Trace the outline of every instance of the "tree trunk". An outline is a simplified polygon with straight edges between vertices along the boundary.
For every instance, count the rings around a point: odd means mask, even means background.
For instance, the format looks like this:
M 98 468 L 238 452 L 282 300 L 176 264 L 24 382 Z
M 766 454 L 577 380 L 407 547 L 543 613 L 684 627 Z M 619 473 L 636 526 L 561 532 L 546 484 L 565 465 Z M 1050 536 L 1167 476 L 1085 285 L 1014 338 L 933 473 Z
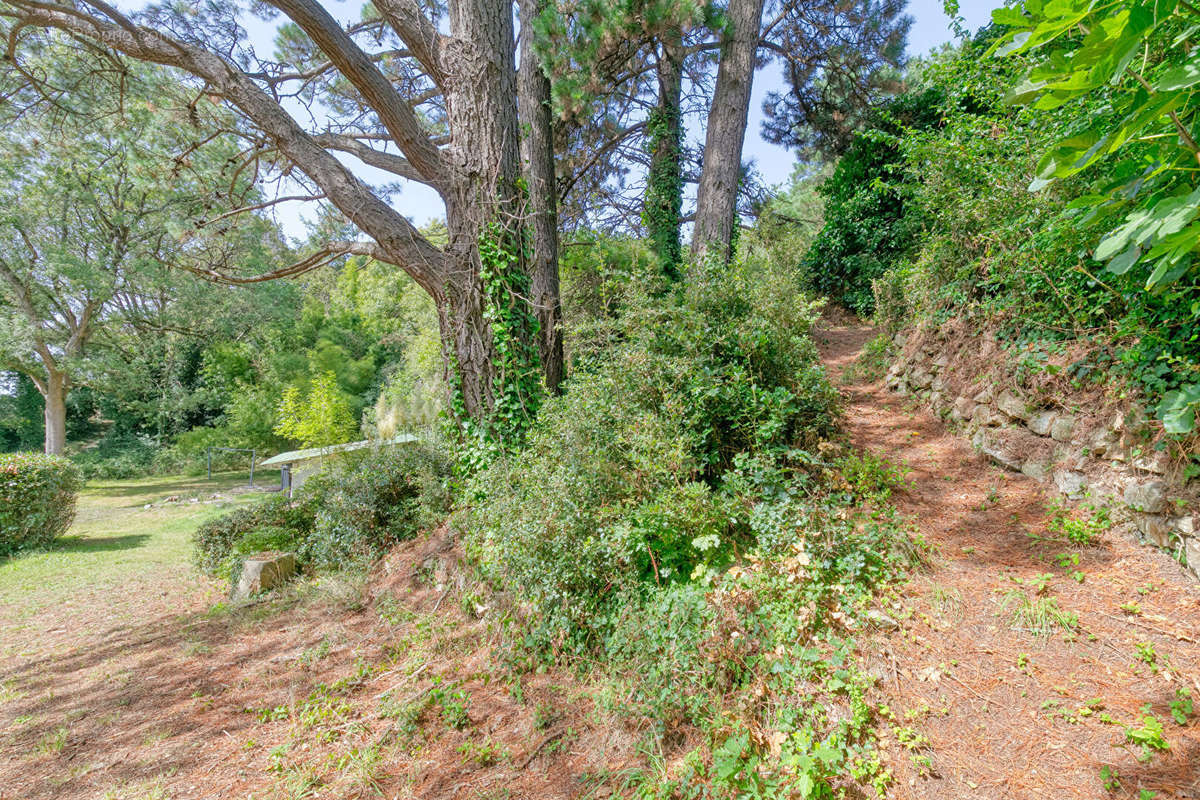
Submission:
M 66 377 L 64 373 L 50 369 L 45 380 L 43 396 L 45 400 L 45 431 L 44 450 L 46 454 L 57 455 L 63 454 L 66 442 L 66 408 L 65 404 L 66 388 Z
M 652 112 L 649 128 L 651 156 L 643 214 L 653 249 L 659 255 L 664 273 L 671 279 L 678 279 L 681 257 L 680 232 L 683 182 L 681 156 L 683 136 L 681 117 L 682 78 L 684 57 L 681 33 L 677 32 L 664 38 L 656 69 L 659 89 L 656 109 Z
M 737 215 L 736 206 L 738 185 L 741 174 L 741 157 L 747 122 L 764 0 L 729 0 L 728 15 L 732 29 L 723 44 L 713 99 L 708 121 L 702 171 L 698 190 L 696 219 L 691 252 L 700 257 L 710 253 L 726 261 L 731 257 L 730 248 Z
M 452 137 L 447 155 L 454 168 L 445 195 L 449 241 L 446 251 L 448 280 L 437 298 L 442 335 L 447 351 L 448 381 L 457 414 L 483 424 L 500 442 L 520 433 L 537 407 L 536 389 L 540 381 L 537 347 L 532 338 L 533 317 L 527 299 L 530 290 L 522 227 L 522 204 L 517 185 L 520 174 L 515 45 L 511 5 L 503 0 L 463 0 L 449 5 L 451 28 L 454 32 L 442 55 L 456 67 L 446 80 L 445 106 Z
M 522 147 L 527 177 L 529 210 L 532 217 L 533 242 L 531 272 L 531 298 L 539 324 L 539 352 L 544 380 L 550 391 L 557 392 L 565 374 L 562 332 L 562 314 L 559 287 L 556 181 L 551 106 L 551 85 L 533 48 L 533 22 L 544 6 L 544 0 L 520 0 L 520 53 L 518 77 L 519 115 L 523 132 Z

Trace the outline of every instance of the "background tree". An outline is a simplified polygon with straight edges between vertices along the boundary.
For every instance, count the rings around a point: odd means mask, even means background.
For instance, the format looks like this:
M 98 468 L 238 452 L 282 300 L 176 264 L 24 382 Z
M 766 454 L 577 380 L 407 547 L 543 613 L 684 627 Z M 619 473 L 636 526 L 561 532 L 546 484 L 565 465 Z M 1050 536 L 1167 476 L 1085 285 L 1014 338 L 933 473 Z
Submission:
M 343 26 L 316 0 L 276 0 L 269 7 L 285 17 L 274 61 L 260 57 L 245 42 L 237 5 L 217 3 L 203 7 L 150 6 L 129 16 L 101 3 L 61 8 L 27 0 L 4 0 L 0 14 L 10 22 L 17 64 L 22 42 L 38 28 L 58 28 L 99 49 L 178 69 L 189 76 L 179 84 L 234 111 L 245 146 L 238 171 L 293 189 L 286 197 L 326 201 L 354 225 L 361 239 L 322 242 L 310 255 L 291 266 L 253 275 L 217 268 L 210 277 L 231 282 L 255 281 L 305 272 L 352 253 L 369 255 L 406 271 L 437 303 L 446 367 L 459 418 L 503 439 L 505 429 L 522 424 L 536 403 L 538 361 L 527 294 L 528 273 L 521 231 L 524 209 L 520 193 L 514 28 L 510 1 L 468 0 L 449 4 L 445 13 L 412 0 L 385 0 L 366 7 L 363 19 Z M 399 180 L 424 183 L 438 192 L 446 207 L 448 243 L 436 247 L 387 202 L 393 187 L 373 185 L 335 156 L 340 151 Z
M 206 214 L 213 184 L 236 149 L 197 108 L 178 105 L 168 86 L 145 69 L 129 70 L 119 63 L 96 61 L 56 39 L 42 41 L 20 69 L 39 73 L 36 87 L 10 72 L 0 145 L 6 156 L 0 164 L 0 299 L 0 357 L 6 366 L 29 377 L 45 400 L 45 452 L 62 453 L 66 440 L 67 390 L 87 369 L 97 344 L 110 346 L 123 327 L 143 328 L 164 322 L 164 310 L 197 281 L 166 264 L 192 265 L 227 258 L 236 241 L 258 236 L 258 248 L 278 254 L 282 249 L 268 226 L 243 226 L 235 237 L 218 225 L 200 234 L 181 236 L 176 220 Z M 206 148 L 187 152 L 194 135 L 210 135 Z M 250 250 L 238 247 L 239 256 L 250 260 Z M 187 153 L 173 160 L 162 153 Z
M 769 120 L 763 129 L 769 141 L 800 147 L 815 145 L 823 155 L 837 155 L 863 111 L 873 107 L 899 88 L 898 76 L 911 19 L 902 13 L 907 0 L 821 0 L 812 3 L 793 0 L 729 0 L 728 25 L 720 39 L 721 55 L 708 124 L 698 194 L 692 251 L 699 255 L 714 251 L 722 259 L 729 258 L 737 216 L 737 198 L 743 169 L 741 160 L 754 72 L 767 61 L 779 60 L 791 88 L 787 94 L 771 93 L 764 106 Z

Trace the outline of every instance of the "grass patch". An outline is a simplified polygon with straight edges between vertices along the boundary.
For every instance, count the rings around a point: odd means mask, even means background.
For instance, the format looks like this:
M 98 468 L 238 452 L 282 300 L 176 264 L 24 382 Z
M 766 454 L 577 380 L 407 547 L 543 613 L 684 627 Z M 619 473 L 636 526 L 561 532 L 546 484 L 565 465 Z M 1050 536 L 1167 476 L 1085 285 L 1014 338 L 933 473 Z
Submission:
M 139 593 L 130 590 L 130 584 L 153 580 L 160 575 L 169 575 L 173 585 L 178 585 L 181 575 L 193 575 L 190 535 L 198 525 L 232 507 L 246 502 L 257 494 L 234 495 L 218 504 L 203 501 L 246 483 L 245 473 L 229 473 L 209 479 L 182 476 L 124 481 L 93 481 L 79 494 L 77 518 L 68 533 L 47 550 L 27 552 L 0 561 L 0 606 L 11 610 L 4 621 L 17 622 L 42 616 L 46 610 L 71 601 L 120 589 L 120 597 L 133 598 Z M 182 502 L 143 508 L 173 496 L 179 497 Z

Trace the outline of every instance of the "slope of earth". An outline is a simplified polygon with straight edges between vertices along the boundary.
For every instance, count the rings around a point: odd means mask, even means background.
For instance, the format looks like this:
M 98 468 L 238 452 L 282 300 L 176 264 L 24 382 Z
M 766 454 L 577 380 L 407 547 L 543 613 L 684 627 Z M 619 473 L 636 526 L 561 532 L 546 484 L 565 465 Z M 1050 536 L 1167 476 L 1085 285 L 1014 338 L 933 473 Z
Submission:
M 569 798 L 590 792 L 632 760 L 637 734 L 596 709 L 587 691 L 567 675 L 545 672 L 517 677 L 499 661 L 498 631 L 457 569 L 460 552 L 446 528 L 396 548 L 371 576 L 306 578 L 266 598 L 237 606 L 220 602 L 224 588 L 196 573 L 190 565 L 190 531 L 218 508 L 189 500 L 229 486 L 204 483 L 120 484 L 88 490 L 73 534 L 53 550 L 0 564 L 0 800 L 189 800 L 203 798 Z M 182 501 L 160 503 L 166 494 Z
M 1030 478 L 995 467 L 928 411 L 911 406 L 852 367 L 876 331 L 849 316 L 830 312 L 817 336 L 823 358 L 846 398 L 846 424 L 853 444 L 911 468 L 909 487 L 892 498 L 936 551 L 933 567 L 911 580 L 892 610 L 899 627 L 878 639 L 873 654 L 882 700 L 893 713 L 891 758 L 898 780 L 891 793 L 896 797 L 927 798 L 1195 798 L 1200 794 L 1200 586 L 1165 555 L 1108 531 L 1094 509 L 1062 510 Z

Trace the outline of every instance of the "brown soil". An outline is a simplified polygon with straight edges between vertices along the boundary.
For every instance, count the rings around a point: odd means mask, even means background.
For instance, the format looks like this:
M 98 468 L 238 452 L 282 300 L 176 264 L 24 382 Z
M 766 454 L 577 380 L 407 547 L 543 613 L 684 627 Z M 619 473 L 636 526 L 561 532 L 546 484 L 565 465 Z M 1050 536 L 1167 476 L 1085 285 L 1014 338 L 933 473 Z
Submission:
M 346 585 L 342 591 L 301 586 L 270 601 L 214 612 L 192 598 L 184 609 L 151 602 L 141 623 L 115 626 L 102 620 L 120 617 L 131 598 L 113 597 L 88 626 L 72 627 L 66 613 L 43 624 L 71 627 L 71 638 L 45 642 L 0 668 L 0 732 L 0 800 L 111 798 L 115 800 L 186 800 L 202 798 L 574 798 L 597 784 L 590 774 L 629 758 L 634 736 L 593 709 L 589 697 L 568 675 L 549 673 L 524 676 L 517 687 L 497 660 L 495 629 L 469 612 L 470 589 L 452 581 L 459 552 L 445 529 L 395 550 L 365 585 Z M 463 693 L 466 715 L 459 728 L 447 724 L 437 703 L 426 702 L 436 688 Z M 412 698 L 423 708 L 410 731 L 390 713 Z M 374 765 L 355 756 L 378 754 Z
M 994 467 L 926 410 L 908 406 L 879 383 L 844 385 L 847 431 L 855 444 L 910 467 L 911 487 L 894 497 L 936 552 L 933 566 L 902 589 L 899 631 L 880 639 L 871 651 L 884 699 L 904 725 L 929 738 L 929 746 L 914 752 L 931 760 L 930 769 L 915 768 L 909 751 L 894 742 L 890 755 L 898 777 L 893 796 L 920 798 L 1068 798 L 1137 797 L 1142 788 L 1158 792 L 1157 798 L 1200 798 L 1200 728 L 1194 715 L 1185 727 L 1173 722 L 1169 705 L 1179 687 L 1189 687 L 1200 712 L 1200 586 L 1165 555 L 1110 532 L 1091 548 L 1036 541 L 1029 534 L 1046 534 L 1048 495 L 1031 479 Z M 1037 597 L 1036 590 L 1015 583 L 1051 573 L 1044 595 L 1078 617 L 1078 634 L 1070 635 L 1060 627 L 1044 638 L 1014 625 L 1011 610 L 1001 609 L 1002 596 L 1015 588 Z M 818 334 L 818 343 L 836 383 L 876 332 L 848 316 L 831 314 Z M 1170 749 L 1139 762 L 1140 748 L 1125 744 L 1124 724 L 1140 727 L 1144 705 L 1163 723 Z M 1110 795 L 1099 776 L 1106 765 L 1118 774 L 1121 787 Z M 1149 643 L 1157 657 L 1157 672 L 1138 658 L 1137 645 Z M 1058 553 L 1079 553 L 1079 565 L 1065 568 L 1056 563 Z M 1142 609 L 1138 616 L 1121 609 L 1132 602 Z M 1081 584 L 1068 575 L 1072 569 L 1085 573 Z M 1076 712 L 1096 700 L 1089 715 Z M 1105 713 L 1118 724 L 1100 721 Z

